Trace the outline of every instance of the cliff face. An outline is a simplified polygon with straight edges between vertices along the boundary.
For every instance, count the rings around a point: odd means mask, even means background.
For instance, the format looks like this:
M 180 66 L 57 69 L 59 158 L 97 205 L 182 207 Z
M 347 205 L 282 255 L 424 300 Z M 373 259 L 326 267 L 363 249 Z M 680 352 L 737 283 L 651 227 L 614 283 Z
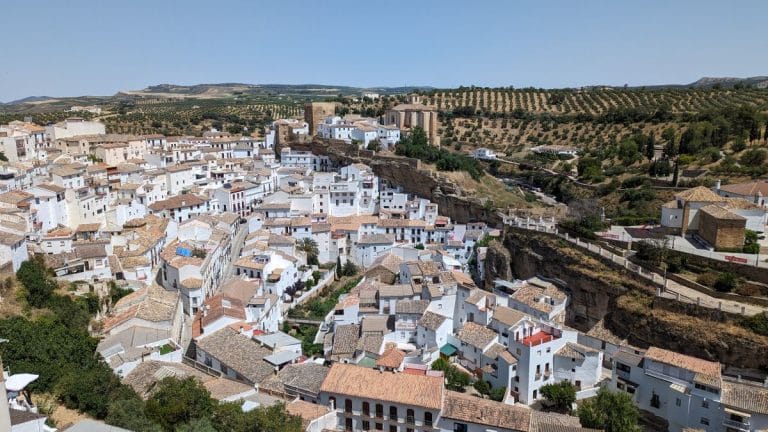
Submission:
M 605 327 L 621 338 L 627 338 L 629 343 L 642 347 L 655 346 L 744 368 L 768 368 L 768 357 L 754 354 L 768 351 L 768 337 L 759 336 L 735 324 L 736 317 L 693 305 L 683 305 L 655 298 L 654 288 L 621 267 L 615 267 L 593 256 L 576 249 L 565 241 L 545 234 L 506 228 L 503 244 L 508 251 L 508 255 L 489 249 L 486 259 L 492 257 L 493 265 L 486 267 L 486 282 L 498 277 L 505 278 L 507 268 L 515 277 L 526 278 L 538 275 L 562 280 L 570 292 L 571 300 L 566 319 L 568 325 L 586 332 L 603 318 Z
M 423 168 L 418 160 L 409 158 L 394 156 L 382 156 L 366 150 L 359 150 L 356 145 L 347 144 L 342 141 L 334 141 L 316 140 L 309 144 L 291 144 L 292 149 L 311 151 L 316 154 L 328 156 L 334 162 L 345 165 L 356 163 L 362 163 L 370 166 L 377 176 L 394 184 L 402 187 L 404 191 L 429 199 L 439 205 L 440 213 L 451 218 L 455 223 L 466 223 L 474 221 L 484 221 L 492 226 L 502 226 L 502 221 L 495 211 L 488 211 L 479 199 L 465 195 L 459 187 L 446 179 L 427 169 Z

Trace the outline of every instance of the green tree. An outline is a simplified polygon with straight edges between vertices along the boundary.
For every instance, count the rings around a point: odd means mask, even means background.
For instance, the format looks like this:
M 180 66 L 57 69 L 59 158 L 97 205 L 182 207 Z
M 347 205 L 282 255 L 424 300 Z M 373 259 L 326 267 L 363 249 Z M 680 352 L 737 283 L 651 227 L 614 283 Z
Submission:
M 113 400 L 109 402 L 108 410 L 108 414 L 105 420 L 107 424 L 138 432 L 161 432 L 162 428 L 147 417 L 145 411 L 145 403 L 135 395 L 132 398 Z
M 477 379 L 473 385 L 473 386 L 477 392 L 481 394 L 486 395 L 490 394 L 491 390 L 491 386 L 489 382 L 482 379 Z
M 174 430 L 177 432 L 218 432 L 211 422 L 210 418 L 197 418 L 179 426 Z
M 381 150 L 381 145 L 378 139 L 373 139 L 375 140 L 370 141 L 367 146 L 367 150 L 377 152 Z
M 749 149 L 743 153 L 739 161 L 744 165 L 753 167 L 757 167 L 763 165 L 766 160 L 766 156 L 768 155 L 765 150 L 761 149 Z
M 630 395 L 624 392 L 613 392 L 604 388 L 600 388 L 596 397 L 583 402 L 578 411 L 578 414 L 582 427 L 588 428 L 601 429 L 607 432 L 638 432 L 640 429 L 637 423 L 639 413 L 637 408 L 634 404 Z
M 8 162 L 8 158 L 7 157 L 3 151 L 0 151 L 0 161 L 7 162 Z
M 541 393 L 549 402 L 553 404 L 558 411 L 562 412 L 566 412 L 570 411 L 572 405 L 576 399 L 576 389 L 570 381 L 560 381 L 562 382 L 544 385 L 541 389 Z
M 48 276 L 46 267 L 40 255 L 30 260 L 23 262 L 16 274 L 17 279 L 21 283 L 25 290 L 25 298 L 30 305 L 34 307 L 41 308 L 46 306 L 55 290 L 56 286 L 55 282 Z
M 760 252 L 760 245 L 758 239 L 758 233 L 752 230 L 746 229 L 745 232 L 745 240 L 743 250 L 744 253 L 756 254 Z
M 338 255 L 335 270 L 336 275 L 336 279 L 340 279 L 343 275 L 343 270 L 340 258 Z
M 147 401 L 146 408 L 147 416 L 167 431 L 174 431 L 177 427 L 196 419 L 206 418 L 212 414 L 215 403 L 206 389 L 194 378 L 179 379 L 169 376 L 158 383 L 158 391 Z
M 733 291 L 736 287 L 738 283 L 736 277 L 733 273 L 729 272 L 722 272 L 718 277 L 713 287 L 718 291 L 723 292 L 728 292 Z
M 301 239 L 297 242 L 296 249 L 305 253 L 307 257 L 307 263 L 310 265 L 319 265 L 318 258 L 319 251 L 317 243 L 314 239 L 306 237 Z
M 343 268 L 343 275 L 346 276 L 353 276 L 357 274 L 358 270 L 357 266 L 350 260 L 348 259 L 344 265 Z
M 506 395 L 507 388 L 505 387 L 497 387 L 492 389 L 489 396 L 492 400 L 496 401 L 501 402 L 503 401 Z
M 85 374 L 81 368 L 71 368 L 66 371 L 58 382 L 56 388 L 60 400 L 68 407 L 91 415 L 97 418 L 105 418 L 108 413 L 110 398 L 104 396 L 109 396 L 121 386 L 119 380 L 109 368 L 103 365 L 88 369 Z

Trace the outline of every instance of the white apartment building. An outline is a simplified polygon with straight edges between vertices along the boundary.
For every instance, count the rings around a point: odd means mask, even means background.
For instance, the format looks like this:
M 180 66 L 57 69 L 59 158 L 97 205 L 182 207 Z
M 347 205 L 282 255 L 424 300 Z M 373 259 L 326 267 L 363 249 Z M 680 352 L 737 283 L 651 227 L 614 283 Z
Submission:
M 721 364 L 654 347 L 650 347 L 644 354 L 634 351 L 623 349 L 613 355 L 613 374 L 611 384 L 613 389 L 630 393 L 638 408 L 650 412 L 669 421 L 669 431 L 678 432 L 688 429 L 704 430 L 709 432 L 720 431 L 760 431 L 768 427 L 768 406 L 756 402 L 768 400 L 768 388 L 757 384 L 730 381 L 721 376 Z
M 74 117 L 52 125 L 46 126 L 46 135 L 51 142 L 62 139 L 80 135 L 91 135 L 106 134 L 105 124 L 95 121 L 88 121 L 82 118 Z
M 335 363 L 331 367 L 320 389 L 320 403 L 335 409 L 337 416 L 337 429 L 350 431 L 385 430 L 436 430 L 444 394 L 442 373 L 428 372 L 424 375 L 418 375 L 380 371 L 355 365 Z

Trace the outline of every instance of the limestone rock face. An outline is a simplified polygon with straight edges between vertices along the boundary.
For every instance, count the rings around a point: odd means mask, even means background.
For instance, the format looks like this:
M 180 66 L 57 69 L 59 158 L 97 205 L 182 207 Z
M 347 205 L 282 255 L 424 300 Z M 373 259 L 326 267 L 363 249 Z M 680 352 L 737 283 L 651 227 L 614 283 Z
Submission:
M 740 317 L 690 304 L 684 304 L 654 297 L 655 288 L 634 274 L 575 248 L 571 244 L 550 235 L 506 227 L 504 235 L 504 246 L 509 252 L 509 267 L 513 277 L 526 278 L 538 275 L 559 279 L 565 283 L 571 297 L 565 324 L 586 332 L 603 319 L 606 328 L 616 336 L 640 347 L 656 346 L 738 367 L 758 369 L 768 367 L 768 356 L 754 354 L 768 352 L 768 337 L 758 335 L 738 325 Z M 493 265 L 487 269 L 500 276 L 504 267 L 504 255 L 491 251 L 490 246 L 485 260 L 493 256 Z

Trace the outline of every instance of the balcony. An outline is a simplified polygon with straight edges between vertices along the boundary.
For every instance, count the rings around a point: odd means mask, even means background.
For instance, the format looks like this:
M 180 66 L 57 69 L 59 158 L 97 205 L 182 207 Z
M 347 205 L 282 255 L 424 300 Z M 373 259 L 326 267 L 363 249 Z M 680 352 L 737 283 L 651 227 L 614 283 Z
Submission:
M 552 341 L 557 339 L 558 337 L 552 334 L 542 331 L 529 336 L 524 338 L 520 341 L 523 345 L 530 347 L 541 345 Z
M 740 421 L 738 420 L 725 419 L 723 422 L 723 426 L 729 429 L 733 429 L 746 432 L 750 431 L 751 426 L 749 421 L 747 420 Z

